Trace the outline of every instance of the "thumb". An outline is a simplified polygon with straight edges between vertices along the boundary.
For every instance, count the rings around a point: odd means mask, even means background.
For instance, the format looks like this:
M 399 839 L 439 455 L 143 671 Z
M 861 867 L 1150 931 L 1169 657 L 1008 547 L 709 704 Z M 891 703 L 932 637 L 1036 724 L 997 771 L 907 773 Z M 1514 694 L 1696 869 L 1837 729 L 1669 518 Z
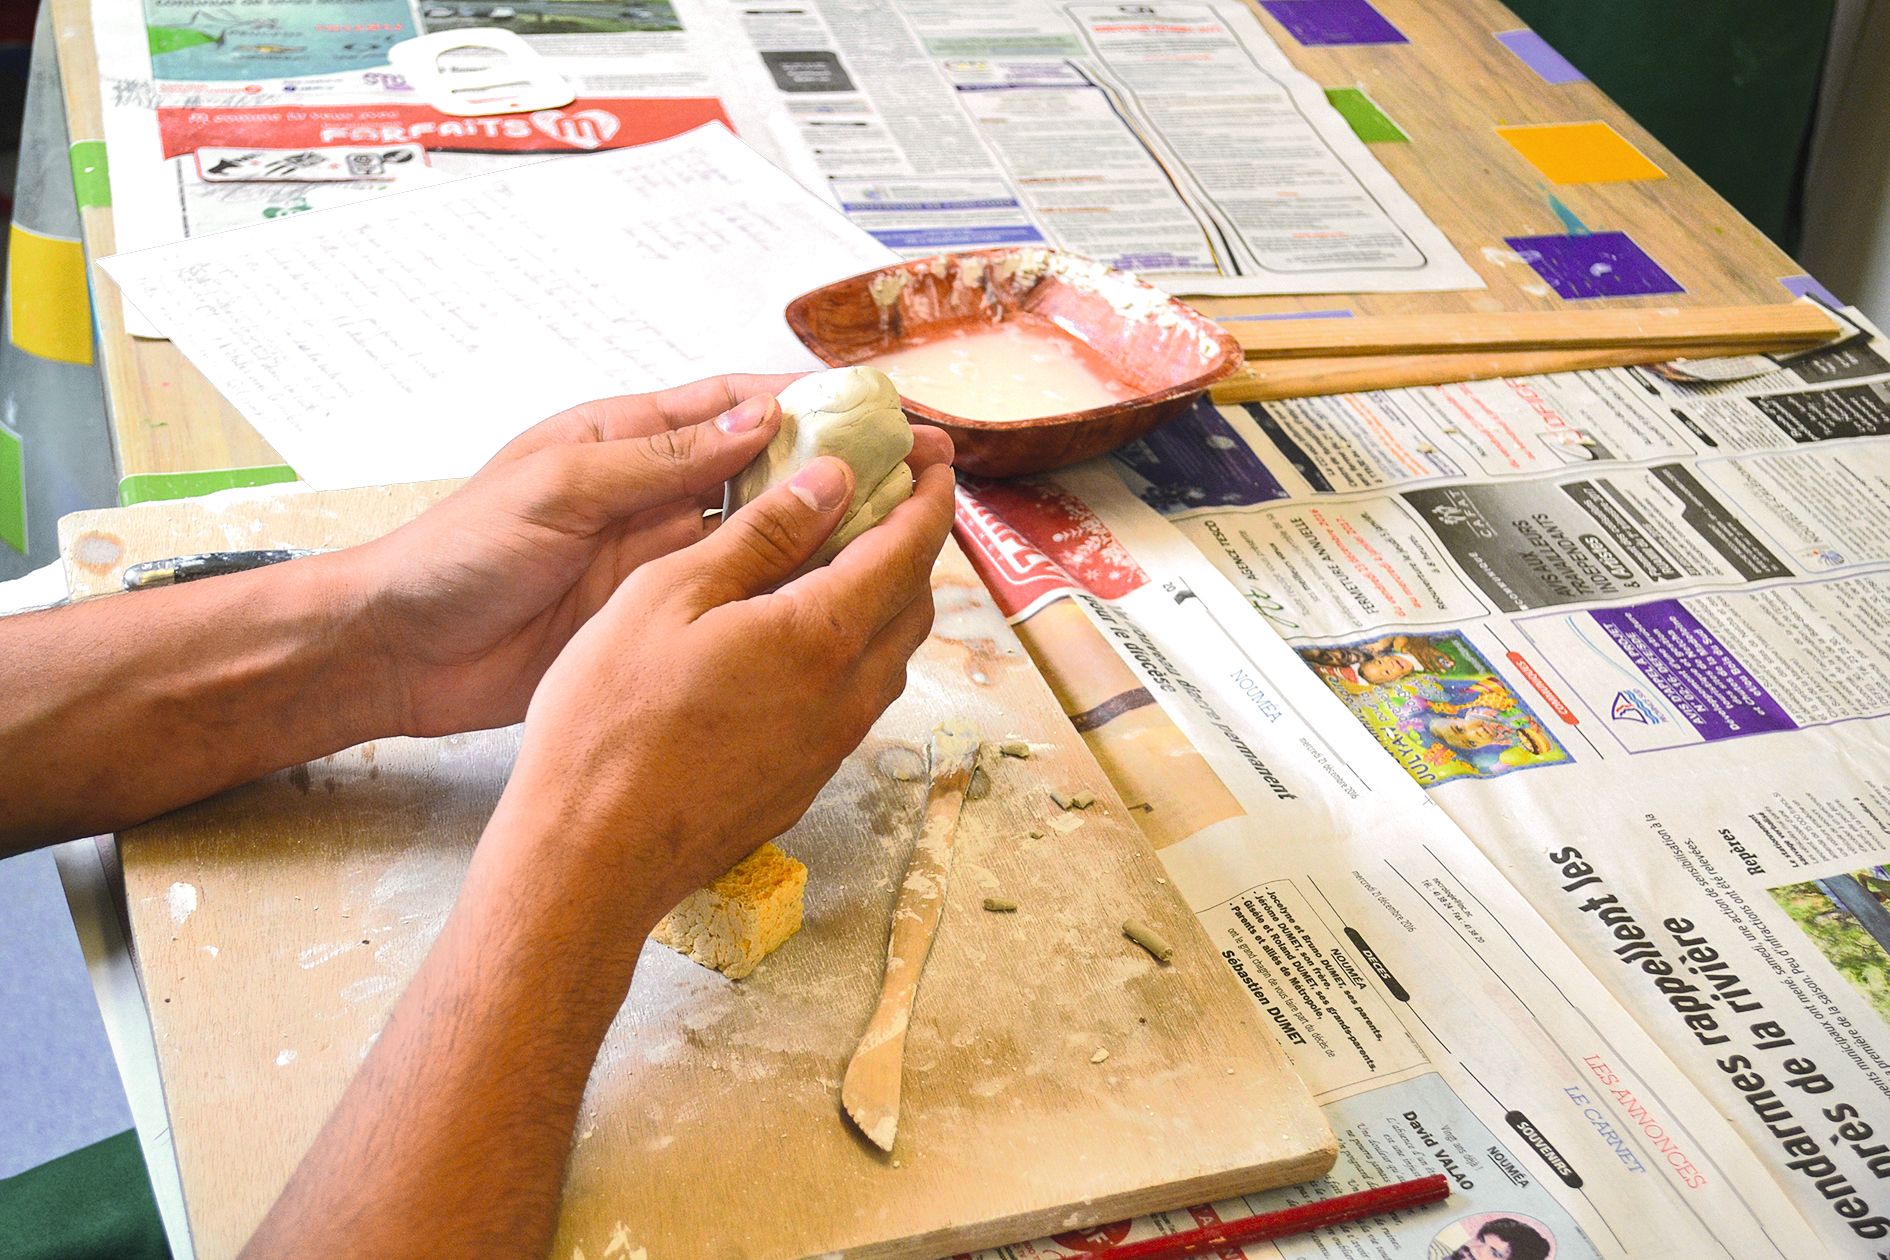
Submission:
M 707 538 L 675 556 L 677 560 L 694 566 L 694 581 L 686 584 L 696 613 L 720 604 L 761 594 L 787 580 L 810 559 L 835 530 L 853 493 L 853 472 L 843 460 L 826 455 L 811 462 L 782 485 L 773 488 L 734 513 Z
M 779 409 L 772 396 L 753 397 L 711 423 L 698 423 L 639 437 L 551 445 L 499 466 L 496 475 L 507 479 L 522 498 L 522 508 L 536 520 L 575 533 L 591 533 L 648 509 L 695 500 L 715 490 L 755 458 L 778 429 Z

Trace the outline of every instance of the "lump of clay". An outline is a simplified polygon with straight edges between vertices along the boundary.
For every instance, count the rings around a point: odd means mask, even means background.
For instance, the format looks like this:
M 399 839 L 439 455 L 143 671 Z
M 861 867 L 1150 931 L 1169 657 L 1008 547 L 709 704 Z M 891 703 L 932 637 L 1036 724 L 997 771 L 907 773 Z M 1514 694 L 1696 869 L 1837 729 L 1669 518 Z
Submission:
M 856 490 L 836 531 L 801 571 L 824 565 L 848 543 L 884 518 L 913 492 L 913 478 L 904 461 L 914 445 L 911 428 L 900 406 L 898 392 L 888 377 L 872 367 L 854 366 L 811 374 L 789 385 L 778 397 L 782 412 L 781 429 L 755 461 L 726 484 L 724 517 L 781 483 L 820 456 L 836 456 L 848 462 L 854 473 Z

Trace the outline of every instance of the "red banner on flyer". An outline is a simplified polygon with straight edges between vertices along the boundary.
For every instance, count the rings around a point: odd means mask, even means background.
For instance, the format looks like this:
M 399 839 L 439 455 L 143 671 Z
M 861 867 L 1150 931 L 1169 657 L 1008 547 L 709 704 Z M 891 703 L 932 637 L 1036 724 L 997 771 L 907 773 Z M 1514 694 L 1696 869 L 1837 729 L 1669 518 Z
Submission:
M 163 108 L 156 111 L 165 158 L 187 155 L 204 146 L 274 148 L 298 148 L 417 143 L 428 149 L 496 153 L 564 153 L 630 147 L 675 136 L 709 122 L 730 123 L 716 98 L 580 99 L 569 106 L 525 114 L 465 118 L 444 114 L 420 104 L 395 104 L 197 109 Z
M 954 530 L 964 550 L 1006 617 L 1014 617 L 1042 597 L 1080 588 L 1106 600 L 1120 599 L 1148 582 L 1148 576 L 1089 507 L 1060 487 L 1040 482 L 961 479 Z

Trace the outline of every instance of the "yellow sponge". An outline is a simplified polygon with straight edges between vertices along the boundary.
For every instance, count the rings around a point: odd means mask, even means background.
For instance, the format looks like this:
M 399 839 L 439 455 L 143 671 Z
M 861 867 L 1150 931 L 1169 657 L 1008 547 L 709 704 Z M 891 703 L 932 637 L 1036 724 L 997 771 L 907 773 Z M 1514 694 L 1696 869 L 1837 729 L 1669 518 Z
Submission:
M 651 937 L 706 967 L 722 971 L 732 979 L 745 977 L 765 957 L 801 927 L 807 867 L 770 842 L 762 845 L 716 881 L 686 898 L 658 923 Z

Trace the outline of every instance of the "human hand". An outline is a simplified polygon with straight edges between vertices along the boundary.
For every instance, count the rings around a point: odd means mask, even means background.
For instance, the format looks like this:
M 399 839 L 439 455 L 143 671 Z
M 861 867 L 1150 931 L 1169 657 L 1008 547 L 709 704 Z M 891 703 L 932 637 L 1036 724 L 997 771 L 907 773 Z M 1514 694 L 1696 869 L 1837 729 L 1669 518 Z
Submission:
M 635 895 L 616 910 L 645 930 L 679 900 L 794 824 L 882 712 L 904 690 L 907 661 L 929 634 L 933 615 L 930 570 L 952 526 L 953 476 L 942 462 L 926 461 L 912 497 L 823 567 L 777 587 L 833 532 L 852 492 L 852 473 L 842 461 L 825 457 L 739 511 L 708 538 L 638 568 L 557 657 L 530 703 L 521 753 L 500 812 L 555 820 L 556 844 L 532 860 L 556 856 L 587 863 Z M 541 828 L 498 828 L 488 835 L 543 835 Z
M 519 721 L 538 680 L 571 637 L 640 565 L 700 540 L 715 527 L 704 511 L 721 505 L 724 481 L 752 461 L 779 429 L 779 409 L 774 397 L 794 376 L 720 376 L 658 393 L 590 401 L 539 424 L 514 440 L 448 499 L 383 539 L 345 554 L 388 680 L 381 699 L 394 710 L 383 724 L 408 735 L 438 735 Z M 943 433 L 926 430 L 909 460 L 915 469 L 951 455 Z

